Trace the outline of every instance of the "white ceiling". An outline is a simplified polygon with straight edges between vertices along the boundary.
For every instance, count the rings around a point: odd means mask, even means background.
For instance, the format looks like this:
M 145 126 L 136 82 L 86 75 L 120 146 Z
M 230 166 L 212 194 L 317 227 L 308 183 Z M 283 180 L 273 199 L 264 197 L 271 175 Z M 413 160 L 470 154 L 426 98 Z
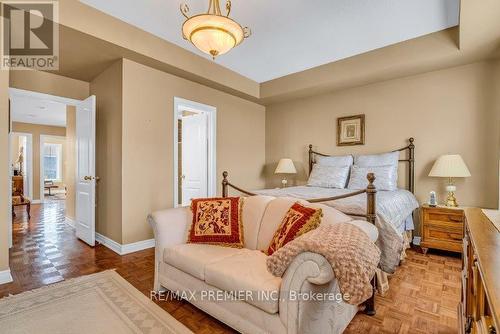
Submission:
M 43 99 L 26 96 L 13 96 L 11 99 L 11 115 L 12 121 L 35 124 L 66 127 L 66 104 L 48 99 Z
M 263 82 L 386 46 L 458 25 L 459 11 L 459 0 L 316 0 L 312 1 L 300 0 L 232 0 L 231 18 L 252 29 L 253 35 L 232 51 L 216 59 L 218 63 L 258 82 Z M 179 11 L 180 0 L 79 0 L 85 3 L 186 49 L 209 58 L 181 37 L 181 28 L 184 18 Z M 186 0 L 191 10 L 191 15 L 207 11 L 208 0 Z M 225 0 L 221 0 L 221 9 L 223 9 Z

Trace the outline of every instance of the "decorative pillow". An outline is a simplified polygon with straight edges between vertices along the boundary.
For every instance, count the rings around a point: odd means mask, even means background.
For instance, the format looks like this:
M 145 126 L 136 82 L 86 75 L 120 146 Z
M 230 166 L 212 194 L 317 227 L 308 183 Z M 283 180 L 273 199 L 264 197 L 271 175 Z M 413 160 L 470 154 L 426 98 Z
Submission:
M 226 198 L 217 198 L 193 199 L 191 203 L 191 209 L 193 213 L 193 219 L 188 236 L 187 243 L 197 243 L 210 244 L 229 247 L 242 248 L 244 244 L 242 217 L 242 212 L 243 198 L 237 197 L 230 197 Z
M 374 184 L 377 190 L 386 190 L 390 191 L 397 190 L 397 181 L 398 177 L 397 170 L 397 166 L 389 166 L 367 167 L 361 167 L 354 164 L 351 168 L 350 178 L 349 180 L 348 189 L 359 190 L 364 189 L 368 186 L 367 173 L 374 173 L 376 178 Z
M 351 166 L 353 163 L 353 156 L 351 155 L 347 155 L 343 156 L 326 156 L 328 157 L 321 156 L 317 156 L 315 160 L 317 165 L 330 166 Z
M 289 209 L 282 221 L 277 231 L 276 231 L 266 252 L 267 255 L 271 255 L 280 248 L 301 235 L 317 228 L 321 224 L 322 209 L 316 209 L 304 206 L 297 202 Z
M 345 188 L 348 179 L 350 166 L 331 166 L 314 164 L 313 168 L 307 184 L 309 186 L 321 187 L 328 188 Z
M 368 167 L 393 166 L 398 166 L 399 152 L 390 152 L 388 153 L 377 154 L 371 155 L 360 155 L 354 157 L 354 165 L 362 167 Z

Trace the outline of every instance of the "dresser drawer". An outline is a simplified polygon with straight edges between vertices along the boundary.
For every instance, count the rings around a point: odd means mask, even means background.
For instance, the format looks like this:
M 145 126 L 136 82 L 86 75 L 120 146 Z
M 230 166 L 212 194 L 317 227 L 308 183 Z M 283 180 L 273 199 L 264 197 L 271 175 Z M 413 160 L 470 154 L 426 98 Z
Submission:
M 424 239 L 427 240 L 433 240 L 431 239 L 437 240 L 457 242 L 462 246 L 463 230 L 462 226 L 452 227 L 453 228 L 447 227 L 443 227 L 430 224 L 426 224 L 424 227 Z
M 452 210 L 445 210 L 433 211 L 425 210 L 424 215 L 425 215 L 424 219 L 427 221 L 436 221 L 454 223 L 463 223 L 464 221 L 464 217 L 461 211 L 459 212 Z

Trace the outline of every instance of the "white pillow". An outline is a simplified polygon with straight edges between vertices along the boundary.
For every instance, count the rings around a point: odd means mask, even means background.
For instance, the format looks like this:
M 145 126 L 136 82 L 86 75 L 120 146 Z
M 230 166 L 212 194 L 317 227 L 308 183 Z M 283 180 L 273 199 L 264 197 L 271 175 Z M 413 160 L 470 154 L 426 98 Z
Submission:
M 328 157 L 321 156 L 317 156 L 316 159 L 316 164 L 320 165 L 329 166 L 351 166 L 353 163 L 353 156 L 351 155 L 346 155 L 344 156 L 326 156 Z
M 388 153 L 377 154 L 371 155 L 360 155 L 354 157 L 354 165 L 362 167 L 368 167 L 393 166 L 398 166 L 399 152 L 390 152 Z
M 327 166 L 323 165 L 315 164 L 310 175 L 307 186 L 311 186 L 327 188 L 338 188 L 342 189 L 345 188 L 348 179 L 349 171 L 350 166 Z
M 385 190 L 392 191 L 397 190 L 397 180 L 398 176 L 397 169 L 397 165 L 395 166 L 391 165 L 387 166 L 365 167 L 361 167 L 354 164 L 351 168 L 349 183 L 348 185 L 348 189 L 357 190 L 365 189 L 368 185 L 367 174 L 370 173 L 374 173 L 376 178 L 374 184 L 377 190 Z

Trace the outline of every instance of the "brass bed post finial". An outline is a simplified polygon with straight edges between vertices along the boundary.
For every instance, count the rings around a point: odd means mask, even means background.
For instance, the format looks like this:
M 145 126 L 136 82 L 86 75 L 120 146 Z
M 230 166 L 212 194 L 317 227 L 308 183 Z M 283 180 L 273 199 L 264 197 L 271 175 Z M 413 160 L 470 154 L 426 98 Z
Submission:
M 376 215 L 376 195 L 377 191 L 374 182 L 376 178 L 374 173 L 369 173 L 368 172 L 367 177 L 369 183 L 366 190 L 367 196 L 367 220 L 374 225 L 375 225 Z
M 225 198 L 228 196 L 228 180 L 227 182 L 228 172 L 226 171 L 224 171 L 222 175 L 223 175 L 222 186 L 222 197 Z

